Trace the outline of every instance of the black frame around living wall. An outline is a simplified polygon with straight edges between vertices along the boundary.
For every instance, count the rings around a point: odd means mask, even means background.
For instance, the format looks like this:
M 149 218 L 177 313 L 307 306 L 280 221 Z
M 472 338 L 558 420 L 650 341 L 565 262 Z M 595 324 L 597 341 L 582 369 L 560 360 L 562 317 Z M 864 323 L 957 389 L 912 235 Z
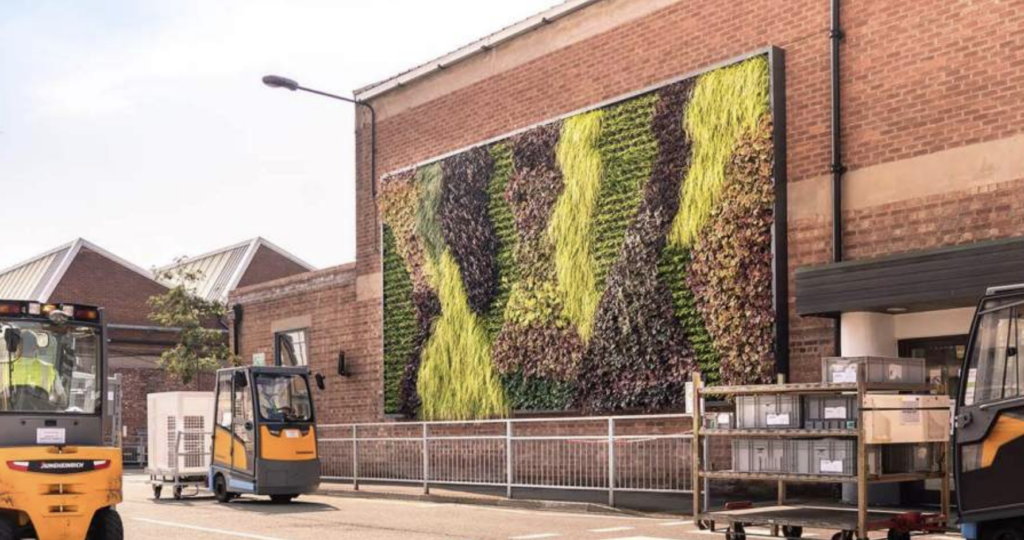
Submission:
M 788 377 L 790 368 L 789 324 L 789 298 L 788 265 L 787 136 L 785 62 L 785 53 L 782 48 L 772 45 L 730 58 L 643 88 L 504 133 L 386 173 L 374 181 L 382 182 L 389 177 L 423 167 L 476 148 L 502 141 L 534 128 L 631 99 L 651 92 L 680 81 L 694 78 L 706 73 L 742 62 L 758 56 L 767 56 L 769 68 L 769 104 L 773 125 L 773 178 L 775 203 L 772 235 L 773 273 L 773 304 L 775 315 L 775 374 Z M 384 277 L 384 258 L 381 252 L 379 267 L 382 290 Z M 383 221 L 379 220 L 378 241 L 383 242 Z M 382 330 L 380 342 L 382 352 L 385 338 Z M 383 294 L 380 300 L 381 311 L 383 315 L 384 301 Z M 375 213 L 377 201 L 373 201 Z

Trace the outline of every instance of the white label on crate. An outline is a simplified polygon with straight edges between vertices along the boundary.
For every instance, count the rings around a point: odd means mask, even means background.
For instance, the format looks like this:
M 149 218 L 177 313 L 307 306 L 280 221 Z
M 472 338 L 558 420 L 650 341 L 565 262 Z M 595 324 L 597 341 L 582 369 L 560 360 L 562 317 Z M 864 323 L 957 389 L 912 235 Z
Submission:
M 300 432 L 297 430 L 292 429 L 288 430 L 285 430 L 284 433 L 287 439 L 288 438 L 300 438 Z
M 768 414 L 766 420 L 766 424 L 769 426 L 790 425 L 790 416 L 787 412 L 783 414 Z
M 819 468 L 822 473 L 840 473 L 844 472 L 843 467 L 843 460 L 819 460 Z
M 903 379 L 903 366 L 899 364 L 889 364 L 888 369 L 888 381 L 895 381 Z
M 840 407 L 825 407 L 824 412 L 824 417 L 826 420 L 833 419 L 847 419 L 847 409 L 844 405 Z
M 857 383 L 857 367 L 854 363 L 843 367 L 835 366 L 832 369 L 832 383 L 838 384 L 851 383 Z
M 46 445 L 62 445 L 66 443 L 66 430 L 63 428 L 37 428 L 37 444 Z
M 921 422 L 921 411 L 917 409 L 902 409 L 901 412 L 901 422 L 904 424 L 916 424 Z
M 729 426 L 731 419 L 729 413 L 720 413 L 717 417 L 718 428 L 725 428 Z

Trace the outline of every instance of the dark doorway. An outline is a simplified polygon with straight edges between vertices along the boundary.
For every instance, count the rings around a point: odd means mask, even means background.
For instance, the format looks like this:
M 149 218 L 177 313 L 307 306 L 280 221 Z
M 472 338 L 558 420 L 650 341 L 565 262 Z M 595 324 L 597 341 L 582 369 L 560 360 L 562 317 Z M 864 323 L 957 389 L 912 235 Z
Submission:
M 968 337 L 967 335 L 903 340 L 898 343 L 900 357 L 925 358 L 929 382 L 937 384 L 945 382 L 948 395 L 955 400 L 959 387 L 961 366 L 965 355 Z M 919 505 L 939 505 L 941 484 L 939 480 L 930 480 L 926 482 L 905 483 L 901 485 L 901 499 L 904 504 Z M 951 481 L 951 489 L 954 489 Z

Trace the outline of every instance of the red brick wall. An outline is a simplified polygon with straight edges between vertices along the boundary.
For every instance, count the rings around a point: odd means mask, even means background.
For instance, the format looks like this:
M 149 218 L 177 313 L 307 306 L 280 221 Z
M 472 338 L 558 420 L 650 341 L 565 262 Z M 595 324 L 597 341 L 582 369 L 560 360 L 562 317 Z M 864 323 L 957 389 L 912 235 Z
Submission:
M 241 288 L 266 282 L 306 272 L 307 268 L 293 261 L 270 248 L 261 245 L 257 251 L 245 273 L 240 280 L 236 288 Z
M 325 374 L 327 387 L 325 392 L 314 391 L 318 416 L 321 423 L 362 422 L 379 419 L 382 414 L 382 366 L 380 360 L 380 324 L 373 322 L 379 314 L 379 298 L 360 301 L 357 295 L 355 265 L 351 264 L 302 274 L 235 291 L 231 296 L 231 304 L 241 304 L 244 310 L 241 327 L 241 356 L 246 363 L 251 363 L 253 353 L 264 352 L 268 364 L 274 362 L 273 329 L 275 321 L 309 316 L 311 323 L 307 337 L 311 372 Z M 336 364 L 339 351 L 345 351 L 348 376 L 342 377 L 337 374 Z
M 829 52 L 829 2 L 822 0 L 720 2 L 715 0 L 695 0 L 677 4 L 539 58 L 383 120 L 378 125 L 378 171 L 394 170 L 773 44 L 786 50 L 789 178 L 794 183 L 827 174 L 830 161 Z M 1005 0 L 892 2 L 872 0 L 843 4 L 843 88 L 845 161 L 854 169 L 1024 132 L 1024 109 L 1018 105 L 1024 90 L 1024 11 L 1018 2 Z M 1014 218 L 979 208 L 980 200 L 971 193 L 941 196 L 950 200 L 913 200 L 888 208 L 849 212 L 847 256 L 857 258 L 922 247 L 1018 234 L 1021 228 Z M 817 380 L 819 357 L 832 352 L 832 321 L 798 318 L 793 311 L 791 323 L 792 380 Z M 359 132 L 358 231 L 358 272 L 365 275 L 379 271 L 378 225 L 370 197 L 366 116 Z M 813 218 L 790 222 L 790 282 L 794 268 L 830 261 L 830 219 Z M 1006 197 L 1019 203 L 1022 196 L 1008 187 L 987 197 Z M 908 232 L 891 236 L 881 232 L 892 229 Z M 397 92 L 416 92 L 415 83 Z M 910 231 L 919 231 L 928 238 L 917 238 Z M 380 346 L 372 351 L 380 362 Z
M 95 305 L 104 307 L 108 324 L 151 325 L 155 324 L 148 319 L 149 311 L 147 301 L 151 296 L 161 294 L 167 291 L 166 287 L 102 255 L 87 248 L 82 248 L 51 295 L 50 301 Z

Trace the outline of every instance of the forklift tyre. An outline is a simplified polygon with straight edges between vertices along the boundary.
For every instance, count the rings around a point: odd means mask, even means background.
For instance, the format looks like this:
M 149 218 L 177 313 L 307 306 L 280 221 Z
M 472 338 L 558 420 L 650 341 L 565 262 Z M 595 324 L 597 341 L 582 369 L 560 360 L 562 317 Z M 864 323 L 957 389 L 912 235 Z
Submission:
M 979 533 L 979 540 L 1024 540 L 1024 523 L 1016 520 L 1007 520 L 988 524 L 983 524 Z
M 288 504 L 299 495 L 293 494 L 278 494 L 276 495 L 271 495 L 271 501 L 275 504 Z
M 223 475 L 218 474 L 215 478 L 214 485 L 214 492 L 216 500 L 220 503 L 229 503 L 233 497 L 233 494 L 227 491 L 227 487 L 225 479 Z
M 122 520 L 119 515 L 115 510 L 109 508 L 105 508 L 98 511 L 93 518 L 87 540 L 124 540 L 124 533 Z
M 162 492 L 162 486 L 160 485 L 153 485 L 152 488 L 154 500 L 159 500 L 161 496 Z
M 18 540 L 20 537 L 17 527 L 8 519 L 6 517 L 0 516 L 0 540 Z
M 802 537 L 803 530 L 801 526 L 792 526 L 784 525 L 781 529 L 783 536 L 789 539 L 797 539 Z

